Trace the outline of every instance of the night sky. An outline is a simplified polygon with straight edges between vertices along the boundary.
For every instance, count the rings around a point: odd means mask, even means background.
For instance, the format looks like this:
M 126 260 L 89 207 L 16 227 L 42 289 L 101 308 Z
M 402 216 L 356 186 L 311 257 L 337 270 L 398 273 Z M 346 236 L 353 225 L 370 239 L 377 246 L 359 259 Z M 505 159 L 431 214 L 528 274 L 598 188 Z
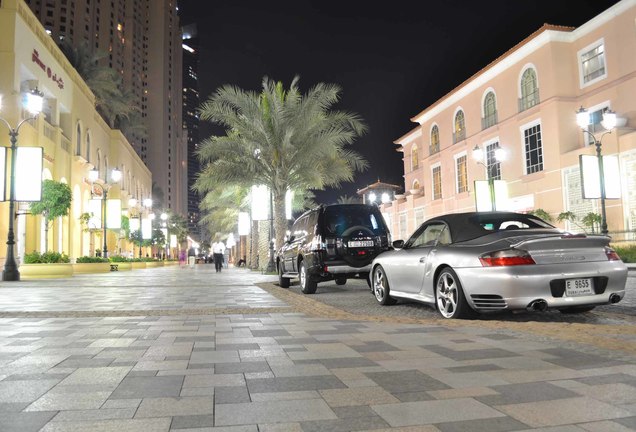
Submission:
M 416 126 L 409 119 L 445 95 L 482 68 L 546 23 L 578 27 L 617 2 L 604 0 L 568 0 L 422 1 L 416 2 L 397 0 L 379 3 L 366 1 L 305 1 L 180 0 L 181 24 L 198 23 L 201 59 L 199 77 L 202 102 L 221 85 L 230 84 L 258 92 L 264 75 L 289 85 L 295 75 L 300 75 L 300 87 L 303 93 L 318 82 L 338 83 L 342 88 L 342 100 L 335 108 L 359 113 L 371 129 L 353 147 L 370 161 L 370 170 L 357 174 L 354 183 L 345 184 L 338 190 L 317 193 L 317 202 L 333 202 L 341 195 L 354 195 L 356 190 L 378 180 L 403 186 L 403 164 L 393 142 Z M 202 125 L 202 137 L 223 131 L 206 123 Z

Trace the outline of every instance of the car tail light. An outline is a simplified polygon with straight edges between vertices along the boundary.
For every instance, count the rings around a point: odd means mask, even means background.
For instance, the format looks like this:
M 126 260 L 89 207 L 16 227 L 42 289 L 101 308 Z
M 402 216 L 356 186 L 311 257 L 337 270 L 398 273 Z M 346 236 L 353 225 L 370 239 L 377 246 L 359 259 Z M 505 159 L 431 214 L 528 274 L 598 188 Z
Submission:
M 617 253 L 611 248 L 609 247 L 605 247 L 605 253 L 609 261 L 621 261 L 621 259 Z
M 536 263 L 530 255 L 529 255 L 527 251 L 515 249 L 508 249 L 506 250 L 496 251 L 491 253 L 485 254 L 479 257 L 482 266 L 487 267 L 507 266 L 526 265 L 532 265 Z
M 322 251 L 326 250 L 326 245 L 322 240 L 321 236 L 319 235 L 315 235 L 312 240 L 309 246 L 310 250 L 315 252 L 318 251 Z

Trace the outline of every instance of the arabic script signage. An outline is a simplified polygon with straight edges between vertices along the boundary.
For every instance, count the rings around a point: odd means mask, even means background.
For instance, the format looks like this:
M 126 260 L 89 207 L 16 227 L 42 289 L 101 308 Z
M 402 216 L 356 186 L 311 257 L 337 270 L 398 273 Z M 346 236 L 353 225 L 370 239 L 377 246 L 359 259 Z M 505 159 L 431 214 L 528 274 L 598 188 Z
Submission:
M 51 80 L 55 82 L 60 89 L 64 89 L 64 82 L 61 76 L 59 77 L 54 73 L 52 72 L 51 68 L 44 63 L 39 57 L 39 53 L 35 48 L 32 53 L 32 61 L 38 65 L 47 75 Z

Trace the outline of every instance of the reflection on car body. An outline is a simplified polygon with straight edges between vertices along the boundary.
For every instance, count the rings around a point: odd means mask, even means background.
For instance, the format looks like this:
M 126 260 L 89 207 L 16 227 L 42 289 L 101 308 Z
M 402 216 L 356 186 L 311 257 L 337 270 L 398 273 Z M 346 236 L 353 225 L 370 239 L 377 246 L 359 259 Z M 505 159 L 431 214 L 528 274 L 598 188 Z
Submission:
M 393 243 L 395 249 L 381 254 L 372 263 L 371 282 L 373 294 L 381 305 L 391 304 L 398 298 L 409 299 L 434 304 L 444 318 L 460 318 L 470 316 L 477 312 L 524 309 L 535 310 L 557 309 L 563 312 L 582 312 L 591 310 L 597 305 L 619 302 L 624 297 L 627 274 L 626 266 L 609 246 L 609 236 L 570 234 L 558 229 L 535 216 L 508 212 L 473 212 L 439 216 L 423 223 L 406 242 L 399 240 Z

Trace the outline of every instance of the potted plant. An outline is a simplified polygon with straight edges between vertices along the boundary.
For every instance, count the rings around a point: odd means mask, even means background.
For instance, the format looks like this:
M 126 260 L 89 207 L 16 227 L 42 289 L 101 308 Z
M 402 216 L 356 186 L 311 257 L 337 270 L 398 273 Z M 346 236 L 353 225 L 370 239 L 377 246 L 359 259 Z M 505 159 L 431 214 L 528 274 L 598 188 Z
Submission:
M 19 271 L 22 279 L 26 280 L 31 279 L 64 278 L 73 276 L 73 268 L 67 255 L 57 252 L 49 251 L 44 253 L 34 252 L 24 254 L 23 262 L 19 267 Z
M 104 258 L 98 257 L 85 256 L 81 257 L 78 257 L 73 265 L 74 272 L 75 274 L 98 273 L 104 273 L 109 272 L 111 268 L 109 260 Z

